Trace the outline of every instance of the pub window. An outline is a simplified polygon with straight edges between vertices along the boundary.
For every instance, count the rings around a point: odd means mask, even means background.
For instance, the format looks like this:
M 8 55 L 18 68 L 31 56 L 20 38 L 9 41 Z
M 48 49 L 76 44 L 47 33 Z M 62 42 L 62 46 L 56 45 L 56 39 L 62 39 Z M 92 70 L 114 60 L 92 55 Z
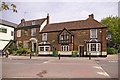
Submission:
M 36 34 L 36 28 L 32 28 L 34 29 L 31 29 L 31 33 L 33 34 L 30 35 L 35 36 Z
M 14 34 L 13 30 L 12 32 L 11 30 L 11 36 L 15 35 Z
M 101 47 L 99 46 L 102 44 L 98 43 L 98 51 L 101 51 Z
M 5 33 L 7 33 L 7 29 L 2 28 L 1 27 L 0 32 Z
M 38 50 L 43 51 L 49 51 L 50 50 L 50 46 L 42 46 L 38 48 L 40 49 Z
M 36 21 L 32 21 L 32 25 L 35 25 L 36 23 Z
M 97 38 L 97 29 L 91 29 L 90 32 L 90 38 Z
M 45 51 L 49 51 L 49 47 L 46 47 Z
M 43 33 L 42 36 L 42 41 L 47 41 L 47 33 Z
M 61 47 L 61 51 L 69 51 L 69 45 L 62 45 Z
M 91 51 L 96 51 L 96 44 L 91 44 Z
M 60 40 L 63 40 L 63 35 L 60 35 Z
M 21 37 L 21 30 L 18 30 L 17 33 L 17 37 Z
M 28 36 L 28 30 L 26 28 L 24 31 L 24 36 Z

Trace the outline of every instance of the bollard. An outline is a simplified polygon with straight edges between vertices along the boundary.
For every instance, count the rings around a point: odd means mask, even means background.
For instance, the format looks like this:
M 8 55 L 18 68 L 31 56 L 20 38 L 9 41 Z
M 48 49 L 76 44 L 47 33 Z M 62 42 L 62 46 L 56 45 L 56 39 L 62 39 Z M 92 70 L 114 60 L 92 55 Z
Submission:
M 30 60 L 32 56 L 30 53 Z
M 89 53 L 89 60 L 91 60 L 91 53 Z
M 60 54 L 58 55 L 59 57 L 59 61 L 60 59 Z

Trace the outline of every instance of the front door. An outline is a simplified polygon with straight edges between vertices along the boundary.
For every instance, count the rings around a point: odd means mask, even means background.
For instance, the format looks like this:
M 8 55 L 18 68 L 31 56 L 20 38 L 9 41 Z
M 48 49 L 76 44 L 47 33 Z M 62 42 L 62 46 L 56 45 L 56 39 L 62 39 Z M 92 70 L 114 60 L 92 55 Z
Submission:
M 36 52 L 36 43 L 33 43 L 34 48 L 34 52 Z
M 80 57 L 84 56 L 84 46 L 79 46 L 79 55 Z

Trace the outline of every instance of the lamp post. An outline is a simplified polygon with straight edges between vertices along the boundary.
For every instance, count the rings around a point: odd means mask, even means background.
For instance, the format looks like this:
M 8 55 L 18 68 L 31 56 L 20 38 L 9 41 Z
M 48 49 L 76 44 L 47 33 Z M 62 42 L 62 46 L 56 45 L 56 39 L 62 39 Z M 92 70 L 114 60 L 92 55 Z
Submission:
M 102 30 L 100 30 L 101 38 L 101 57 L 102 55 Z

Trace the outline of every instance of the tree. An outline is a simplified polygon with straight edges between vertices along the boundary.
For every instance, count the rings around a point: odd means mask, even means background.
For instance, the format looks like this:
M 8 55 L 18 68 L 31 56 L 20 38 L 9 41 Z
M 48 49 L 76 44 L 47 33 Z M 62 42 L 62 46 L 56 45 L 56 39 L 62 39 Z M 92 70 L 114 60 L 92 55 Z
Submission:
M 16 5 L 12 4 L 9 5 L 5 3 L 7 2 L 2 2 L 1 6 L 0 7 L 0 11 L 7 10 L 12 10 L 12 11 L 17 13 Z
M 119 45 L 120 47 L 120 18 L 116 16 L 117 17 L 109 16 L 111 17 L 107 17 L 101 20 L 101 23 L 105 24 L 108 28 L 107 29 L 107 34 L 111 34 L 112 36 L 112 40 L 110 41 L 108 41 L 111 46 L 112 44 L 112 47 L 117 48 L 118 48 Z

